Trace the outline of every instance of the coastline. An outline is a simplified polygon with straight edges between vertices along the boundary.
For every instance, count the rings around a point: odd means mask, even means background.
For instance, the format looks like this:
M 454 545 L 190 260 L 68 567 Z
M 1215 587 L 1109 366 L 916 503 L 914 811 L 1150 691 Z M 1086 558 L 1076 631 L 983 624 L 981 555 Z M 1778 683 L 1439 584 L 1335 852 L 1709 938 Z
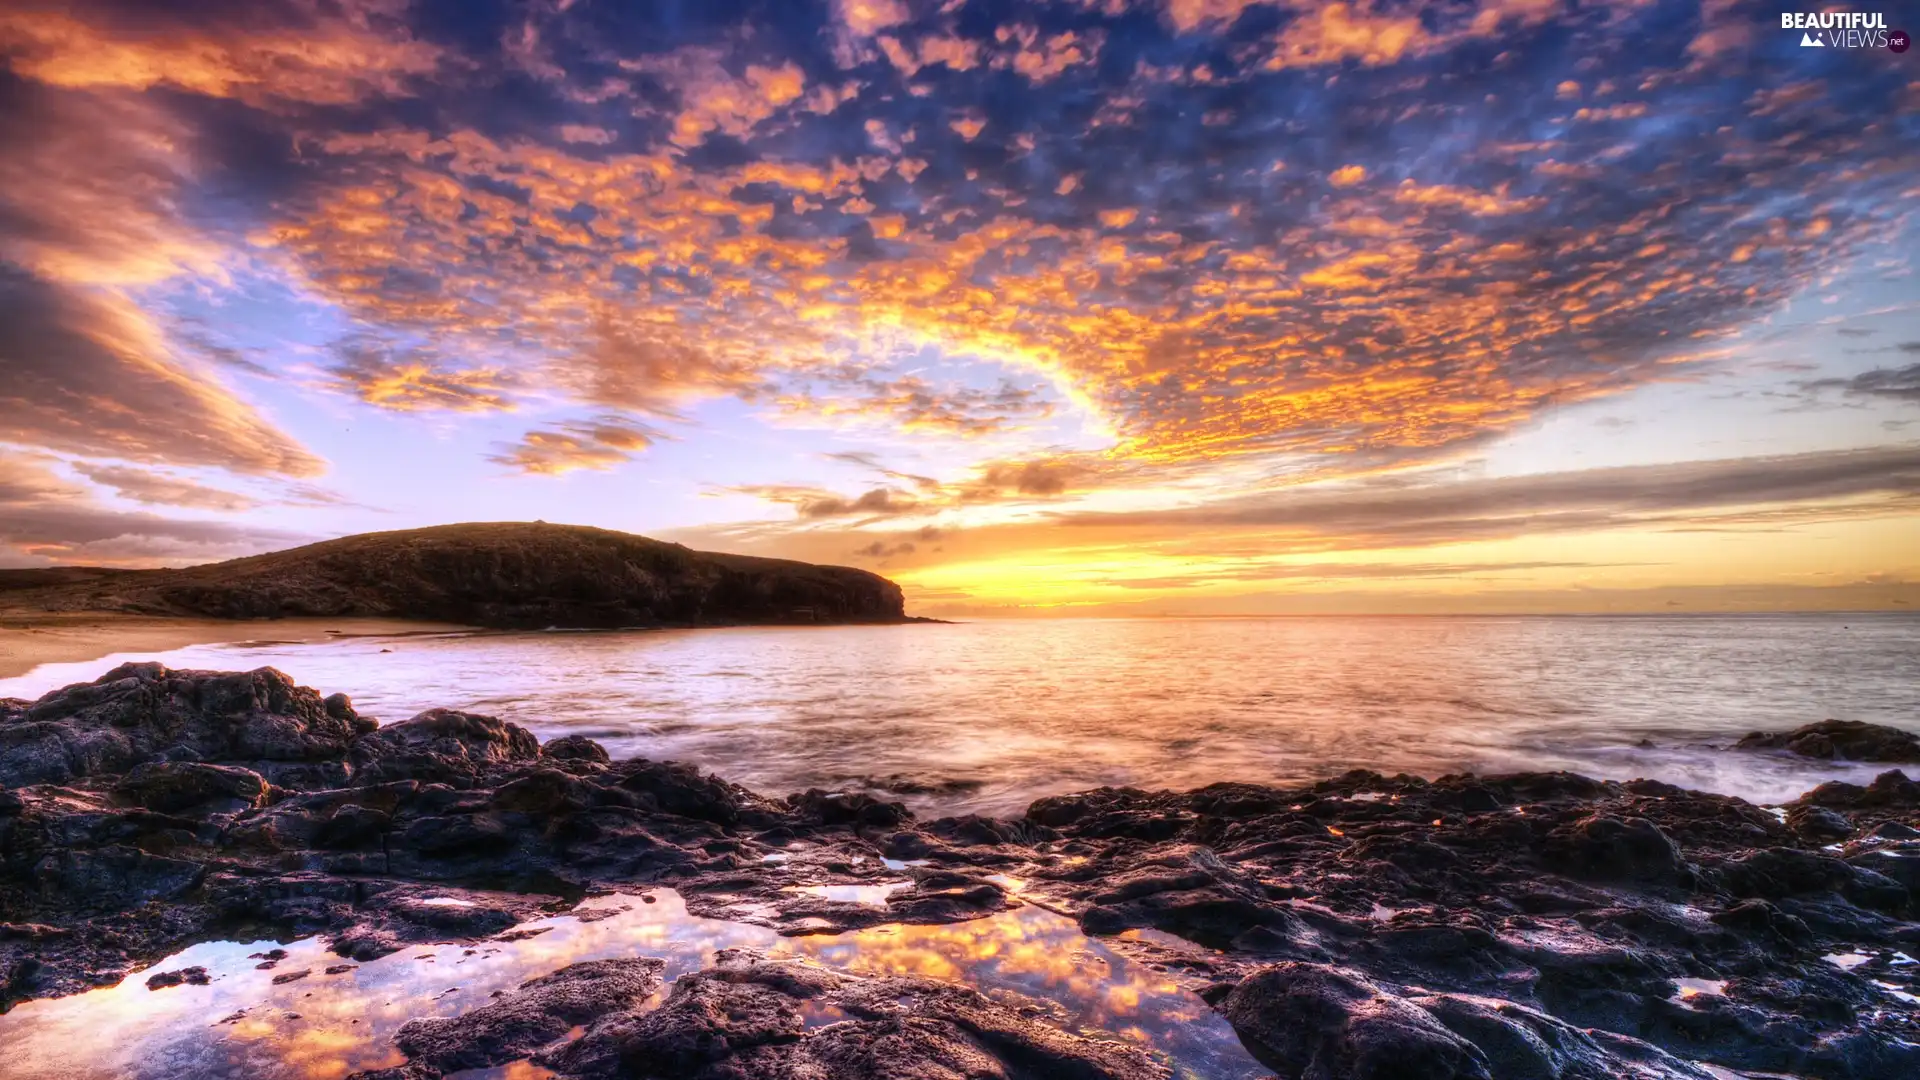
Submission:
M 309 1075 L 310 1031 L 327 1041 L 330 1070 L 354 1080 L 423 1080 L 526 1062 L 562 1080 L 928 1077 L 963 1053 L 992 1075 L 1142 1080 L 1280 1077 L 1701 1080 L 1786 1075 L 1837 1080 L 1920 1073 L 1920 784 L 1892 766 L 1864 785 L 1829 780 L 1777 809 L 1651 780 L 1603 781 L 1563 771 L 1424 777 L 1356 770 L 1301 785 L 1215 783 L 1185 791 L 1105 787 L 1038 799 L 1017 815 L 920 817 L 902 803 L 844 791 L 756 792 L 684 763 L 614 756 L 584 733 L 548 738 L 494 717 L 438 707 L 385 725 L 278 671 L 176 671 L 144 662 L 26 701 L 0 701 L 0 1042 L 39 1047 L 23 1078 L 70 1076 L 75 1032 L 130 1013 L 228 1015 L 114 1050 L 144 1067 L 162 1058 L 268 1078 Z M 1787 732 L 1756 732 L 1725 752 L 1920 763 L 1920 741 L 1896 728 L 1828 720 Z M 994 979 L 993 957 L 1053 951 L 1066 958 L 1044 981 Z M 1136 1024 L 1135 992 L 1152 992 L 1162 1023 Z M 1127 1005 L 1081 1019 L 1062 998 Z M 472 972 L 494 969 L 491 995 L 454 967 L 478 956 Z
M 266 620 L 230 620 L 129 615 L 97 612 L 40 612 L 0 611 L 0 680 L 25 675 L 41 664 L 83 662 L 121 653 L 164 652 L 193 645 L 256 641 L 312 643 L 336 638 L 458 632 L 476 628 L 457 624 L 402 619 L 301 617 Z

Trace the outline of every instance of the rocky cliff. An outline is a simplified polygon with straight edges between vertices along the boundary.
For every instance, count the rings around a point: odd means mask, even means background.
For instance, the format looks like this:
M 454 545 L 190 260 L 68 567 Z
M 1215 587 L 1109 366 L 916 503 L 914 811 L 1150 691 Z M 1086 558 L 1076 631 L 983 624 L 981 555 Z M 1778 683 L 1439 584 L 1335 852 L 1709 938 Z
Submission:
M 407 618 L 507 628 L 674 626 L 809 623 L 894 622 L 904 620 L 902 590 L 889 580 L 859 569 L 705 552 L 612 530 L 539 523 L 483 523 L 356 535 L 280 552 L 192 568 L 90 577 L 67 574 L 41 586 L 11 589 L 7 602 L 18 610 L 98 611 L 240 619 L 298 616 Z

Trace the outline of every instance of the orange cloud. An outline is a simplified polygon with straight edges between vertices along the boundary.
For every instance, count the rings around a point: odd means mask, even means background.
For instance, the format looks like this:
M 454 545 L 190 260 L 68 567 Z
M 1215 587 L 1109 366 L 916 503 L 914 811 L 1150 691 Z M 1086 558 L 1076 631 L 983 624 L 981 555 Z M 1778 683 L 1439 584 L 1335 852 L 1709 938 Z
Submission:
M 578 470 L 605 470 L 621 464 L 652 446 L 659 436 L 652 430 L 617 417 L 603 417 L 598 419 L 563 423 L 557 426 L 527 431 L 518 443 L 500 446 L 488 459 L 523 473 L 537 475 L 559 475 Z
M 441 65 L 438 49 L 414 38 L 378 4 L 295 5 L 302 20 L 299 25 L 251 25 L 248 18 L 204 25 L 158 28 L 142 33 L 88 20 L 86 5 L 37 5 L 30 2 L 0 13 L 0 47 L 16 74 L 62 88 L 143 90 L 163 84 L 205 95 L 263 102 L 276 98 L 315 104 L 347 104 L 375 94 L 395 96 L 407 93 L 408 80 L 432 74 Z
M 446 369 L 428 352 L 402 350 L 367 341 L 353 341 L 338 347 L 339 359 L 327 372 L 335 385 L 348 390 L 367 404 L 400 411 L 445 410 L 457 412 L 480 412 L 511 409 L 513 404 L 506 392 L 517 386 L 518 380 L 505 372 L 491 369 Z
M 1336 187 L 1352 187 L 1364 181 L 1368 175 L 1365 167 L 1355 164 L 1343 166 L 1333 171 L 1328 177 L 1329 183 Z

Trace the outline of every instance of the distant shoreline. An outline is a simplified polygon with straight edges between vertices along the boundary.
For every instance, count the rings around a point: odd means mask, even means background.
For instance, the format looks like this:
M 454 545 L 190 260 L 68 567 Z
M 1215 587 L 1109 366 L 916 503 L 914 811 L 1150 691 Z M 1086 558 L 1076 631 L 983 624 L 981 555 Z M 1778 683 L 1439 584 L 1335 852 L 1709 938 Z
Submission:
M 123 653 L 156 653 L 197 645 L 249 642 L 310 643 L 350 638 L 455 633 L 512 633 L 509 629 L 430 621 L 366 617 L 288 617 L 272 619 L 230 620 L 199 617 L 152 616 L 96 612 L 33 612 L 0 610 L 0 680 L 24 676 L 43 664 L 88 662 Z M 718 629 L 730 628 L 942 624 L 947 620 L 908 616 L 899 619 L 824 624 L 802 623 L 729 623 L 691 626 L 546 628 L 585 633 L 613 633 L 637 630 Z
M 400 619 L 300 617 L 265 620 L 229 620 L 128 615 L 95 612 L 51 613 L 10 612 L 0 615 L 0 678 L 15 678 L 47 663 L 74 663 L 100 659 L 118 653 L 167 651 L 194 645 L 256 641 L 315 642 L 350 637 L 383 636 L 470 631 L 477 628 L 455 624 Z

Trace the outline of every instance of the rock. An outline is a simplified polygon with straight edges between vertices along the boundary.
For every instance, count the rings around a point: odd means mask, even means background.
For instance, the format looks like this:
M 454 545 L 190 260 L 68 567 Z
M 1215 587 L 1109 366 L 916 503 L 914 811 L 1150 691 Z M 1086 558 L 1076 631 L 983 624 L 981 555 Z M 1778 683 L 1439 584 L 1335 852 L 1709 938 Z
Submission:
M 66 782 L 82 777 L 123 772 L 180 746 L 208 762 L 309 761 L 341 756 L 350 742 L 371 726 L 346 707 L 330 711 L 315 691 L 293 684 L 287 676 L 269 667 L 246 673 L 175 671 L 156 663 L 126 663 L 90 683 L 75 684 L 44 697 L 26 710 L 24 721 L 0 726 L 0 786 Z
M 575 1026 L 589 1024 L 614 1011 L 633 1008 L 658 986 L 664 962 L 654 958 L 622 958 L 577 963 L 521 984 L 516 990 L 477 1009 L 449 1018 L 410 1020 L 395 1036 L 395 1044 L 410 1058 L 409 1064 L 432 1075 L 460 1070 L 489 1068 L 525 1057 L 560 1038 Z
M 1844 840 L 1852 835 L 1855 830 L 1853 823 L 1845 816 L 1833 810 L 1818 806 L 1802 805 L 1791 808 L 1787 814 L 1786 823 L 1795 833 L 1805 839 L 1818 843 Z
M 748 950 L 722 950 L 711 968 L 679 978 L 666 1002 L 652 1011 L 606 1018 L 577 1040 L 537 1054 L 534 1062 L 576 1078 L 673 1077 L 677 1080 L 747 1080 L 751 1078 L 832 1078 L 836 1080 L 900 1080 L 904 1078 L 1023 1077 L 1075 1080 L 1165 1080 L 1169 1072 L 1137 1047 L 1080 1037 L 1044 1022 L 1041 1008 L 1017 1009 L 959 985 L 917 977 L 865 975 L 834 971 L 798 960 L 772 960 Z M 809 1016 L 833 1017 L 826 1026 L 809 1025 Z
M 1920 762 L 1920 736 L 1897 728 L 1858 721 L 1825 720 L 1782 733 L 1751 733 L 1741 738 L 1735 745 L 1737 749 L 1782 749 L 1806 757 L 1834 760 L 1909 763 Z
M 149 990 L 156 990 L 183 985 L 207 985 L 211 980 L 205 968 L 200 965 L 186 968 L 153 974 L 145 982 Z
M 1388 993 L 1354 973 L 1323 965 L 1286 961 L 1261 969 L 1239 982 L 1218 1006 L 1255 1057 L 1284 1076 L 1363 1080 L 1490 1080 L 1492 1074 L 1485 1054 L 1418 1007 Z
M 1679 883 L 1691 876 L 1676 844 L 1656 824 L 1643 818 L 1622 819 L 1597 813 L 1556 831 L 1547 836 L 1547 855 L 1550 861 L 1573 875 L 1598 879 Z
M 1502 1000 L 1465 995 L 1425 993 L 1406 999 L 1458 1036 L 1470 1042 L 1487 1059 L 1490 1075 L 1501 1080 L 1599 1080 L 1627 1076 L 1636 1080 L 1715 1080 L 1714 1074 L 1641 1041 L 1601 1030 L 1585 1030 L 1537 1010 Z
M 778 808 L 750 792 L 684 764 L 639 759 L 621 762 L 605 775 L 605 779 L 634 796 L 639 808 L 724 825 L 734 825 L 750 819 L 768 821 Z
M 1918 1028 L 1885 986 L 1920 988 L 1892 956 L 1918 949 L 1920 785 L 1895 770 L 1866 785 L 1829 783 L 1786 805 L 1786 823 L 1742 801 L 1649 781 L 1608 783 L 1561 772 L 1423 779 L 1359 771 L 1297 788 L 1225 783 L 1186 793 L 1111 788 L 1041 800 L 1018 820 L 966 815 L 916 823 L 903 805 L 860 793 L 808 792 L 774 800 L 671 761 L 605 761 L 604 749 L 578 736 L 547 743 L 495 718 L 439 710 L 384 728 L 269 671 L 232 675 L 138 666 L 33 702 L 0 702 L 1 755 L 13 769 L 62 779 L 0 790 L 0 1008 L 156 971 L 185 944 L 245 931 L 282 940 L 320 935 L 338 955 L 368 961 L 413 944 L 526 940 L 547 928 L 528 924 L 591 895 L 673 885 L 694 915 L 744 917 L 789 934 L 978 918 L 1031 900 L 1100 935 L 1149 928 L 1114 947 L 1207 991 L 1273 1062 L 1355 1077 L 1390 1059 L 1434 1075 L 1555 1076 L 1557 1080 L 1698 1077 L 1680 1058 L 1827 1080 L 1904 1074 Z M 537 1041 L 551 1026 L 531 997 L 500 1024 L 536 1023 L 536 1034 L 448 1036 L 568 1061 L 578 1076 L 617 1075 L 629 1058 L 695 1076 L 898 1076 L 949 1068 L 982 1076 L 1146 1076 L 1155 1067 L 1126 1050 L 1064 1033 L 1038 1005 L 987 1000 L 951 983 L 858 975 L 740 955 L 688 979 L 683 1000 L 658 1018 L 623 1006 L 604 1013 L 572 1048 Z M 868 903 L 829 900 L 794 886 L 897 883 L 910 882 Z M 424 1043 L 400 1073 L 423 1080 L 440 1052 Z M 1679 979 L 1719 981 L 1725 992 L 1675 999 Z M 1841 950 L 1871 957 L 1851 972 L 1820 959 Z M 1319 1027 L 1284 1020 L 1295 1013 L 1334 1016 Z M 1024 882 L 1011 894 L 996 870 Z
M 894 827 L 911 820 L 912 816 L 901 802 L 884 801 L 865 793 L 824 792 L 817 788 L 789 797 L 788 802 L 797 816 L 805 821 L 822 825 L 855 825 L 881 827 Z
M 586 736 L 572 735 L 550 740 L 541 747 L 542 755 L 564 761 L 578 761 L 607 765 L 611 760 L 606 750 L 599 744 Z
M 127 802 L 150 809 L 170 813 L 211 804 L 217 811 L 232 812 L 264 806 L 268 798 L 269 786 L 258 773 L 239 767 L 169 761 L 148 763 L 137 766 L 120 779 L 114 789 L 115 794 Z
M 378 840 L 391 825 L 391 815 L 383 811 L 351 803 L 336 807 L 316 832 L 314 841 L 317 846 L 335 849 L 351 848 L 370 844 Z
M 410 780 L 468 786 L 490 769 L 535 758 L 539 752 L 538 740 L 526 729 L 491 717 L 444 709 L 431 709 L 403 722 L 385 726 L 352 744 L 351 757 L 357 781 L 370 783 Z

